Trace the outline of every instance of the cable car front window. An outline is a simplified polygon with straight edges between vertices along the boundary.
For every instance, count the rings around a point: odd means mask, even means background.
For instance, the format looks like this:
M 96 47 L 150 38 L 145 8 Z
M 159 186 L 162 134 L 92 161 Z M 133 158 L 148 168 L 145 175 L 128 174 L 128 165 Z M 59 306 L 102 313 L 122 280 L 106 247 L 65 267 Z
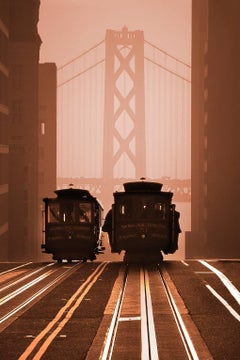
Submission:
M 125 215 L 125 205 L 121 205 L 120 208 L 120 213 L 121 215 Z
M 88 223 L 92 221 L 91 207 L 91 203 L 83 202 L 85 203 L 79 202 L 78 201 L 77 211 L 76 213 L 77 217 L 77 221 L 81 223 Z
M 166 211 L 166 207 L 164 203 L 162 203 L 158 202 L 154 204 L 154 212 L 155 216 L 159 218 L 160 217 L 162 218 L 160 219 L 165 219 Z
M 67 223 L 74 223 L 74 206 L 73 201 L 67 201 L 63 200 L 65 201 L 61 201 L 60 206 L 61 209 L 60 214 L 60 218 L 62 222 Z
M 161 203 L 157 202 L 159 203 L 155 203 L 154 206 L 154 210 L 157 211 L 161 212 L 163 207 Z
M 131 208 L 131 204 L 129 200 L 126 201 L 126 202 L 119 204 L 119 213 L 121 216 L 131 218 L 132 216 Z

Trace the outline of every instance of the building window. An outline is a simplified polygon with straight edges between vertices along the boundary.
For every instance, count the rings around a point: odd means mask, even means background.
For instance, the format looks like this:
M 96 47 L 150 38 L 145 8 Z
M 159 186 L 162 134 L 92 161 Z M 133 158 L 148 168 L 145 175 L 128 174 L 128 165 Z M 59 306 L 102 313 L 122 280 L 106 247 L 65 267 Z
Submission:
M 45 135 L 45 124 L 43 121 L 41 124 L 41 135 Z

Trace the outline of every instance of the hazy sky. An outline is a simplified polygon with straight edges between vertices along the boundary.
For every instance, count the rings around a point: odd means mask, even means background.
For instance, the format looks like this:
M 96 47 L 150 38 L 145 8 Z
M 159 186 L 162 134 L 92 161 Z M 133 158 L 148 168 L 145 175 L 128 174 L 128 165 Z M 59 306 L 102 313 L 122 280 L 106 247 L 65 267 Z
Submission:
M 40 18 L 38 27 L 42 42 L 40 56 L 40 62 L 56 62 L 57 66 L 63 65 L 105 38 L 106 29 L 121 30 L 123 26 L 127 26 L 130 31 L 139 30 L 143 30 L 145 39 L 150 42 L 187 63 L 190 64 L 191 40 L 191 0 L 41 0 L 40 9 Z

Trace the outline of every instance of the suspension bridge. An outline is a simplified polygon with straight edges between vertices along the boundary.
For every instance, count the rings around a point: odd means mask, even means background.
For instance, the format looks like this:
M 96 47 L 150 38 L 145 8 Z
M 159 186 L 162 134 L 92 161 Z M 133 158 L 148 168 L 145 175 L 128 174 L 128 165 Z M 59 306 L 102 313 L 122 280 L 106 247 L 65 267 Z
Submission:
M 191 71 L 190 66 L 144 39 L 144 31 L 130 31 L 125 27 L 120 31 L 106 30 L 106 38 L 58 69 L 58 121 L 57 132 L 58 146 L 57 151 L 58 157 L 57 162 L 58 188 L 68 187 L 71 182 L 76 187 L 85 188 L 109 205 L 113 191 L 121 190 L 124 182 L 143 178 L 162 182 L 164 191 L 174 191 L 174 201 L 190 202 L 191 195 L 190 172 L 191 135 L 190 114 Z

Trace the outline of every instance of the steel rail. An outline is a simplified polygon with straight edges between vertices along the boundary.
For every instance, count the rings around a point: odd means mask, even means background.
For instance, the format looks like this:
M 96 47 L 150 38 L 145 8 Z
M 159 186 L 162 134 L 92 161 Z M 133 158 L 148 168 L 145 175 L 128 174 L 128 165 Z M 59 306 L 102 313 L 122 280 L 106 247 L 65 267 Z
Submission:
M 152 305 L 150 289 L 149 278 L 148 271 L 142 267 L 140 270 L 140 283 L 141 289 L 140 293 L 141 299 L 141 325 L 142 347 L 141 356 L 142 360 L 159 360 L 158 352 L 154 322 Z
M 112 357 L 113 349 L 118 327 L 118 323 L 120 318 L 121 311 L 125 293 L 127 282 L 128 271 L 128 267 L 126 267 L 125 270 L 123 278 L 122 286 L 119 292 L 115 308 L 109 329 L 106 335 L 103 347 L 103 350 L 99 358 L 99 359 L 104 360 L 110 360 Z
M 166 280 L 165 279 L 162 271 L 159 266 L 159 272 L 160 276 L 166 296 L 176 323 L 180 336 L 189 360 L 199 360 L 197 353 L 186 328 L 180 313 L 175 302 L 172 294 Z
M 50 270 L 41 275 L 17 289 L 0 299 L 0 306 L 11 300 L 23 292 L 27 290 L 33 286 L 37 284 L 49 276 L 54 272 L 54 270 Z
M 2 272 L 0 272 L 0 276 L 4 275 L 12 271 L 14 271 L 20 268 L 27 266 L 31 264 L 33 264 L 33 262 L 27 262 L 29 263 L 25 263 L 16 267 L 6 270 Z
M 155 331 L 153 315 L 151 296 L 150 292 L 149 279 L 148 271 L 140 267 L 140 306 L 141 312 L 140 317 L 136 317 L 141 321 L 141 360 L 158 360 L 158 352 Z M 120 290 L 118 296 L 115 307 L 110 326 L 106 335 L 102 351 L 99 359 L 104 360 L 110 360 L 114 355 L 114 349 L 115 341 L 118 329 L 118 325 L 120 321 L 124 321 L 126 319 L 121 317 L 121 312 L 127 285 L 128 279 L 128 268 L 126 268 L 123 278 L 122 285 Z
M 32 295 L 21 303 L 6 314 L 0 318 L 0 324 L 4 323 L 7 320 L 18 312 L 22 309 L 24 308 L 38 297 L 49 289 L 54 286 L 63 279 L 68 276 L 73 272 L 74 272 L 80 267 L 81 263 L 78 263 L 71 268 L 66 270 L 64 273 L 60 275 L 55 279 L 51 282 L 45 286 L 44 286 L 39 290 Z
M 55 264 L 54 263 L 50 263 L 50 264 L 43 266 L 40 268 L 29 273 L 5 286 L 0 289 L 0 292 L 4 291 L 10 288 L 11 287 L 15 286 L 20 283 L 32 276 L 33 276 L 38 273 L 42 271 L 46 268 L 51 266 Z M 0 301 L 1 303 L 1 299 Z

